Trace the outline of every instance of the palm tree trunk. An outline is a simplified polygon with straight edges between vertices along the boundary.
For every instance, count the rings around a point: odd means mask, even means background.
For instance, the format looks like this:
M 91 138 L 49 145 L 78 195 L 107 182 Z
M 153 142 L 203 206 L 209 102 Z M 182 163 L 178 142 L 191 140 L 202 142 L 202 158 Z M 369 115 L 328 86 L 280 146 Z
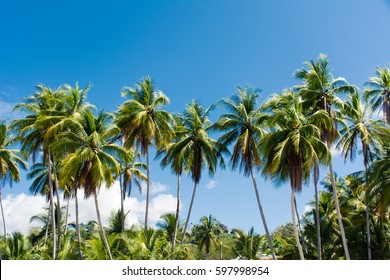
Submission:
M 57 202 L 57 242 L 57 251 L 60 251 L 61 247 L 60 239 L 61 237 L 61 208 L 60 204 L 59 187 L 58 178 L 55 170 L 54 172 L 54 183 L 56 196 Z M 54 163 L 54 159 L 53 157 L 53 161 Z
M 64 234 L 65 237 L 67 233 L 68 223 L 69 210 L 70 198 L 68 197 L 66 209 L 65 225 Z
M 4 180 L 3 186 L 0 186 L 0 202 L 2 217 L 3 221 L 4 233 L 4 237 L 6 240 L 7 234 L 6 227 L 5 216 L 3 207 L 2 196 L 2 188 L 4 187 L 5 183 L 5 177 Z
M 369 205 L 369 194 L 368 173 L 368 161 L 367 157 L 368 149 L 367 145 L 362 141 L 363 147 L 363 151 L 365 170 L 365 202 L 366 210 L 365 208 L 366 216 L 366 224 L 367 244 L 367 248 L 368 260 L 372 260 L 371 251 L 371 242 L 370 225 L 370 221 L 369 210 L 370 212 Z
M 318 260 L 321 260 L 322 258 L 321 232 L 320 225 L 319 205 L 318 194 L 318 185 L 317 187 L 318 182 L 319 172 L 318 167 L 315 167 L 314 170 L 314 179 L 315 199 L 315 217 L 316 221 L 317 239 L 317 250 Z
M 345 254 L 346 260 L 350 260 L 349 250 L 348 247 L 344 228 L 339 204 L 336 186 L 334 178 L 333 168 L 332 163 L 332 159 L 329 163 L 329 166 L 330 176 L 333 192 L 333 196 L 335 204 L 336 212 L 337 214 L 340 231 L 341 236 L 344 250 Z M 330 149 L 330 144 L 328 140 L 327 144 L 329 151 Z
M 44 243 L 44 248 L 46 248 L 47 241 L 48 237 L 49 226 L 50 220 L 51 210 L 50 212 L 50 207 L 49 205 L 48 212 L 46 226 L 45 232 Z
M 101 218 L 98 201 L 96 189 L 94 192 L 94 196 L 96 211 L 99 226 L 102 236 L 103 242 L 109 256 L 110 260 L 114 260 L 113 259 L 108 243 L 103 225 L 101 219 Z
M 176 242 L 178 227 L 179 221 L 179 217 L 180 199 L 180 174 L 178 174 L 177 177 L 177 202 L 175 220 L 175 225 L 173 238 L 172 243 L 172 259 L 174 259 L 174 251 Z
M 51 210 L 52 226 L 53 243 L 52 246 L 52 259 L 54 260 L 56 257 L 56 229 L 55 214 L 53 189 L 52 174 L 51 170 L 51 166 L 50 151 L 49 151 L 46 157 L 47 158 L 48 170 L 48 174 L 49 192 L 50 206 Z
M 189 221 L 191 213 L 194 200 L 197 186 L 197 183 L 194 183 L 194 186 L 192 196 L 188 213 L 185 225 L 182 236 L 181 245 L 183 244 L 185 236 Z
M 80 257 L 80 259 L 82 259 L 81 244 L 81 236 L 79 218 L 79 212 L 78 195 L 78 187 L 76 182 L 75 184 L 74 190 L 75 192 L 75 206 L 76 224 L 76 228 L 78 243 L 78 249 Z
M 253 172 L 252 168 L 251 171 L 251 176 L 255 192 L 258 205 L 263 224 L 266 234 L 268 241 L 269 246 L 271 251 L 272 257 L 275 261 L 277 259 L 273 247 L 271 238 L 266 221 L 259 194 L 256 181 Z
M 299 236 L 296 224 L 295 215 L 295 204 L 294 200 L 295 198 L 294 191 L 295 190 L 291 189 L 291 211 L 293 226 L 295 238 L 301 260 L 304 260 L 304 256 L 302 248 L 299 240 Z
M 298 228 L 302 242 L 303 249 L 306 254 L 307 254 L 307 249 L 305 241 L 303 234 L 303 232 L 301 228 L 301 225 L 299 213 L 297 206 L 296 199 L 295 195 L 294 194 L 294 198 L 295 210 L 298 224 Z
M 145 232 L 147 232 L 148 224 L 149 205 L 150 195 L 150 173 L 149 156 L 149 150 L 147 146 L 146 152 L 146 156 L 147 174 L 147 188 L 146 201 L 145 218 Z
M 124 230 L 124 198 L 125 194 L 124 180 L 122 180 L 122 173 L 119 174 L 120 191 L 121 201 L 120 200 L 121 210 L 121 232 L 125 231 Z M 122 169 L 122 164 L 121 167 Z

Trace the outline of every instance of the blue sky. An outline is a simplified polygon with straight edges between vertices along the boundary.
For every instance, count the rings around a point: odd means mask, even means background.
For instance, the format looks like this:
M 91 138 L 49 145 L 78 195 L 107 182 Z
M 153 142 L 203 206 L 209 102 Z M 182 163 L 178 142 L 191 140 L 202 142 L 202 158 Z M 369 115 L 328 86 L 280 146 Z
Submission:
M 34 92 L 34 85 L 41 83 L 55 88 L 63 84 L 74 84 L 78 81 L 82 87 L 91 82 L 93 86 L 89 93 L 89 101 L 99 107 L 112 112 L 123 100 L 120 93 L 123 86 L 132 86 L 144 76 L 149 75 L 154 79 L 157 85 L 172 101 L 166 110 L 180 113 L 192 99 L 198 98 L 205 107 L 221 98 L 233 95 L 237 86 L 251 85 L 262 90 L 262 101 L 271 94 L 299 83 L 292 78 L 293 71 L 303 66 L 304 61 L 317 58 L 320 53 L 327 53 L 335 77 L 341 76 L 361 88 L 368 77 L 373 76 L 375 67 L 389 65 L 390 59 L 390 1 L 381 0 L 373 1 L 358 0 L 340 1 L 276 1 L 234 0 L 194 1 L 70 1 L 0 1 L 0 118 L 15 118 L 10 109 L 22 98 Z M 203 173 L 192 214 L 192 222 L 197 223 L 201 216 L 212 214 L 229 227 L 240 227 L 247 230 L 253 225 L 258 233 L 264 233 L 262 226 L 251 182 L 236 172 L 224 169 L 209 179 L 207 172 Z M 275 188 L 270 181 L 263 181 L 259 173 L 257 177 L 265 213 L 271 230 L 278 225 L 290 221 L 289 198 L 290 190 L 288 185 Z M 175 194 L 176 178 L 167 170 L 161 170 L 158 161 L 153 161 L 151 169 L 151 180 L 160 188 L 154 198 L 167 197 L 171 200 Z M 21 192 L 27 193 L 29 183 L 24 177 L 20 183 L 4 190 L 4 196 L 13 202 Z M 187 213 L 193 183 L 188 179 L 184 179 L 182 188 L 183 218 Z M 344 165 L 342 160 L 336 157 L 335 170 L 341 175 L 361 169 L 360 162 Z M 313 198 L 312 188 L 308 187 L 297 197 L 301 213 L 307 201 Z M 115 209 L 119 208 L 119 199 L 105 210 L 108 216 L 111 206 Z M 137 203 L 142 203 L 144 196 L 136 195 Z M 216 110 L 211 116 L 214 121 L 220 112 Z M 17 219 L 9 213 L 8 221 Z

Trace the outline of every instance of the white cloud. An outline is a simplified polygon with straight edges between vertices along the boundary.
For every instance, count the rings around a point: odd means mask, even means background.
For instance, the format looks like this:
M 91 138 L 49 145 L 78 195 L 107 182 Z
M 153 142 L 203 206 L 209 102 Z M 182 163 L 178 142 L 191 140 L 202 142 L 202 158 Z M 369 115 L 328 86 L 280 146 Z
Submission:
M 45 208 L 49 206 L 43 197 L 37 196 L 33 196 L 22 193 L 17 195 L 9 195 L 3 199 L 5 215 L 6 217 L 7 233 L 19 231 L 26 235 L 31 228 L 39 224 L 30 224 L 30 220 L 31 216 L 40 214 L 45 212 Z M 112 211 L 120 209 L 120 200 L 119 183 L 117 182 L 109 189 L 101 188 L 98 196 L 98 200 L 103 224 L 107 225 L 109 217 Z M 169 212 L 174 212 L 176 208 L 176 197 L 170 194 L 161 194 L 161 193 L 151 199 L 149 211 L 149 222 L 151 226 L 155 225 L 162 214 Z M 145 209 L 146 199 L 139 199 L 134 197 L 126 198 L 124 206 L 125 211 L 130 211 L 127 217 L 127 223 L 129 226 L 144 222 Z M 81 190 L 78 194 L 79 200 L 79 218 L 81 223 L 85 223 L 91 220 L 96 220 L 96 214 L 95 205 L 93 197 L 84 200 L 84 195 Z M 68 223 L 75 222 L 75 203 L 73 199 L 70 204 Z M 2 231 L 3 224 L 2 219 L 0 222 L 0 228 Z M 66 201 L 61 201 L 62 205 L 66 205 Z
M 213 180 L 209 181 L 206 185 L 206 188 L 210 189 L 214 189 L 219 183 L 219 181 Z
M 304 214 L 311 212 L 313 209 L 313 207 L 309 205 L 305 205 L 304 210 Z
M 337 157 L 341 156 L 342 152 L 342 149 L 340 148 L 336 148 L 334 144 L 331 148 L 330 153 L 331 151 L 332 157 Z
M 9 121 L 22 117 L 22 114 L 19 112 L 14 112 L 13 110 L 16 105 L 16 103 L 7 102 L 0 100 L 0 119 L 4 119 L 8 121 Z
M 167 191 L 168 190 L 168 186 L 164 184 L 157 182 L 151 182 L 151 186 L 150 190 L 151 194 L 163 193 Z M 144 180 L 141 184 L 142 194 L 146 194 L 147 183 Z

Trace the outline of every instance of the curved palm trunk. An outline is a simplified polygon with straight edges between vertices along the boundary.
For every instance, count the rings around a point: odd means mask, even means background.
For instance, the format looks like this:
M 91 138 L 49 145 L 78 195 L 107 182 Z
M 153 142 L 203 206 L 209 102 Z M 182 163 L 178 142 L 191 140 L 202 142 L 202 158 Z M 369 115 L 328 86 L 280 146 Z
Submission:
M 295 200 L 294 190 L 292 188 L 291 191 L 291 211 L 293 226 L 295 238 L 301 260 L 304 260 L 304 256 L 302 248 L 299 240 L 299 236 L 296 224 L 295 215 L 295 204 L 294 200 Z
M 180 174 L 178 174 L 177 177 L 177 202 L 175 220 L 175 225 L 173 238 L 172 243 L 172 259 L 174 259 L 174 252 L 177 236 L 178 227 L 179 221 L 179 217 L 180 199 Z
M 299 232 L 302 242 L 303 249 L 306 254 L 307 254 L 307 250 L 306 243 L 304 237 L 303 232 L 301 228 L 301 225 L 299 213 L 297 206 L 297 204 L 295 195 L 294 194 L 294 198 L 295 210 L 298 224 L 298 228 Z
M 149 156 L 149 150 L 147 147 L 146 152 L 146 156 L 147 174 L 147 190 L 146 201 L 145 218 L 145 232 L 147 232 L 148 226 L 148 218 L 149 210 L 150 192 L 150 173 Z
M 0 186 L 0 202 L 2 217 L 3 221 L 4 233 L 4 238 L 8 237 L 7 236 L 6 226 L 5 217 L 3 206 L 2 197 L 2 188 L 4 187 L 5 183 L 5 179 L 4 177 L 4 182 L 3 186 Z
M 315 199 L 315 217 L 316 221 L 317 239 L 317 250 L 318 260 L 321 260 L 322 258 L 321 232 L 320 225 L 319 205 L 318 194 L 318 179 L 319 175 L 318 172 L 319 172 L 318 168 L 314 168 L 314 179 Z
M 390 101 L 388 96 L 390 95 L 389 91 L 384 93 L 383 104 L 383 112 L 385 123 L 389 125 L 390 123 Z
M 75 185 L 75 189 L 74 187 L 75 195 L 75 206 L 76 224 L 76 228 L 78 243 L 78 248 L 80 259 L 82 259 L 81 244 L 81 236 L 79 220 L 79 211 L 78 196 L 77 192 L 78 188 L 76 182 Z
M 367 248 L 368 260 L 372 260 L 371 251 L 371 242 L 370 225 L 370 221 L 369 210 L 370 212 L 369 205 L 369 194 L 368 173 L 368 158 L 367 156 L 368 152 L 368 148 L 366 144 L 362 141 L 363 151 L 365 170 L 365 202 L 366 210 L 365 208 L 366 220 L 366 226 L 367 244 Z
M 49 206 L 48 211 L 46 226 L 45 232 L 44 243 L 44 248 L 46 248 L 46 247 L 48 236 L 49 229 L 50 217 L 51 213 L 50 208 Z
M 113 259 L 108 243 L 103 225 L 101 219 L 101 218 L 98 201 L 96 189 L 94 192 L 94 196 L 96 211 L 99 227 L 102 234 L 102 237 L 104 245 L 105 246 L 110 259 L 110 260 L 114 260 Z
M 186 221 L 182 236 L 181 245 L 183 244 L 185 236 L 189 221 L 191 213 L 194 200 L 197 186 L 197 183 L 194 183 L 194 186 L 191 200 L 189 210 Z
M 335 207 L 338 219 L 339 226 L 344 250 L 345 254 L 346 260 L 350 260 L 349 250 L 348 247 L 344 228 L 339 204 L 336 186 L 335 182 L 334 177 L 332 162 L 333 161 L 330 161 L 329 166 L 330 176 L 333 192 L 333 196 L 335 204 Z M 328 141 L 327 146 L 328 144 L 328 148 L 330 151 L 330 145 Z
M 272 257 L 275 261 L 277 259 L 276 257 L 272 243 L 271 237 L 269 232 L 265 217 L 260 199 L 256 181 L 253 172 L 252 168 L 251 171 L 251 176 L 253 183 L 254 188 L 259 209 L 263 224 L 266 234 L 269 246 L 271 251 Z
M 53 187 L 51 167 L 50 152 L 49 152 L 47 156 L 48 168 L 48 174 L 49 192 L 50 206 L 51 210 L 52 228 L 53 241 L 52 248 L 52 259 L 54 260 L 56 257 L 56 228 L 55 215 L 54 200 Z

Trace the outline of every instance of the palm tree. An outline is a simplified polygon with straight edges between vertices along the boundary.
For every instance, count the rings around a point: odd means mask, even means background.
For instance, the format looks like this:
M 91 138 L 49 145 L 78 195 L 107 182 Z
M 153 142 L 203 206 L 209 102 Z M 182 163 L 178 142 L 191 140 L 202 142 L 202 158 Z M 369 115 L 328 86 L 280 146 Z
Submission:
M 287 90 L 283 93 L 275 96 L 263 107 L 273 111 L 268 120 L 269 126 L 276 129 L 276 131 L 269 133 L 264 139 L 261 144 L 262 149 L 265 159 L 265 163 L 263 173 L 280 182 L 284 182 L 289 178 L 291 187 L 291 212 L 296 242 L 301 259 L 304 259 L 302 248 L 300 244 L 295 218 L 295 192 L 300 192 L 304 181 L 308 179 L 310 175 L 310 170 L 313 160 L 318 163 L 325 163 L 330 159 L 330 154 L 325 144 L 320 140 L 321 129 L 313 124 L 322 119 L 324 125 L 328 127 L 331 125 L 330 119 L 324 111 L 319 111 L 307 118 L 304 114 L 303 109 L 303 103 L 301 97 L 290 90 Z M 280 105 L 277 107 L 274 106 L 275 103 Z
M 16 131 L 18 135 L 18 139 L 22 144 L 22 152 L 28 156 L 32 155 L 33 162 L 35 162 L 37 154 L 41 151 L 43 152 L 42 158 L 47 169 L 49 189 L 50 203 L 52 211 L 53 235 L 53 239 L 52 258 L 55 259 L 56 255 L 56 234 L 54 233 L 55 229 L 54 196 L 54 186 L 51 174 L 52 174 L 53 155 L 49 146 L 54 142 L 56 136 L 48 133 L 49 128 L 54 124 L 48 121 L 40 122 L 46 117 L 51 115 L 62 108 L 64 99 L 64 92 L 62 88 L 54 90 L 42 85 L 36 86 L 37 90 L 33 95 L 24 99 L 24 102 L 18 104 L 15 108 L 15 110 L 25 110 L 28 114 L 26 117 L 12 121 L 11 129 Z M 57 191 L 57 204 L 59 201 L 59 196 Z
M 138 189 L 141 193 L 141 180 L 147 180 L 147 176 L 141 171 L 147 168 L 145 164 L 140 162 L 135 162 L 136 156 L 136 152 L 132 149 L 128 149 L 127 152 L 128 152 L 130 161 L 121 163 L 120 183 L 121 191 L 121 209 L 122 231 L 124 231 L 124 221 L 125 217 L 124 208 L 124 202 L 126 195 L 130 197 L 134 184 Z
M 365 168 L 365 175 L 368 179 L 368 167 L 372 158 L 372 151 L 377 155 L 380 148 L 381 136 L 380 130 L 381 128 L 381 121 L 375 120 L 369 118 L 370 110 L 361 101 L 358 93 L 354 93 L 349 96 L 349 99 L 346 103 L 343 110 L 345 119 L 346 119 L 349 125 L 341 131 L 342 136 L 338 142 L 337 147 L 341 147 L 346 159 L 354 160 L 358 144 L 360 140 L 362 146 L 363 161 Z M 369 181 L 365 179 L 366 193 L 365 201 L 366 209 L 366 224 L 368 259 L 371 260 L 371 240 L 370 227 L 369 204 Z
M 326 55 L 320 54 L 316 61 L 311 60 L 304 63 L 309 69 L 300 69 L 295 72 L 294 76 L 303 81 L 303 85 L 296 88 L 304 99 L 304 107 L 313 112 L 320 110 L 324 110 L 333 121 L 333 126 L 328 128 L 320 126 L 321 130 L 321 139 L 326 143 L 329 150 L 331 150 L 331 146 L 339 134 L 337 130 L 338 114 L 334 107 L 341 108 L 343 107 L 343 101 L 336 95 L 346 93 L 352 93 L 356 91 L 356 87 L 350 84 L 343 78 L 333 78 L 330 72 L 330 68 L 328 65 L 328 60 Z M 328 165 L 330 170 L 332 185 L 334 189 L 333 192 L 338 220 L 346 258 L 348 260 L 350 259 L 347 241 L 340 211 L 336 188 L 333 176 L 333 165 L 331 160 Z
M 91 110 L 85 110 L 80 121 L 80 129 L 73 131 L 66 131 L 61 134 L 61 141 L 56 142 L 52 147 L 56 152 L 63 151 L 76 151 L 67 155 L 62 162 L 61 177 L 64 182 L 71 180 L 77 180 L 77 186 L 84 188 L 84 193 L 86 198 L 93 196 L 95 203 L 97 218 L 103 241 L 110 259 L 112 259 L 111 253 L 101 219 L 98 201 L 98 191 L 103 183 L 108 187 L 114 183 L 114 176 L 116 176 L 121 172 L 119 163 L 116 157 L 124 161 L 129 161 L 128 153 L 118 145 L 109 143 L 110 139 L 119 132 L 119 129 L 109 123 L 113 115 L 101 111 L 96 118 Z
M 170 123 L 172 118 L 170 113 L 160 108 L 168 104 L 170 99 L 156 88 L 150 77 L 146 77 L 133 88 L 125 87 L 122 92 L 122 96 L 130 98 L 121 105 L 119 109 L 117 121 L 118 127 L 121 129 L 124 136 L 124 145 L 129 148 L 135 145 L 141 149 L 141 153 L 146 157 L 147 173 L 147 185 L 145 217 L 145 231 L 147 231 L 148 225 L 148 219 L 150 195 L 150 175 L 149 152 L 149 146 L 154 145 L 158 148 L 162 146 L 166 139 L 170 137 L 173 133 Z
M 259 235 L 254 232 L 254 228 L 253 227 L 246 233 L 240 229 L 233 229 L 233 231 L 232 232 L 236 240 L 234 246 L 234 251 L 237 255 L 249 260 L 253 260 L 256 259 L 260 248 L 261 242 L 263 238 Z
M 221 223 L 210 214 L 209 217 L 205 216 L 201 217 L 200 224 L 194 226 L 193 230 L 193 234 L 198 244 L 199 251 L 202 251 L 205 246 L 206 259 L 209 257 L 210 253 L 211 246 L 213 243 L 216 247 L 218 245 L 217 241 L 218 237 L 222 232 Z
M 0 122 L 0 181 L 3 183 L 0 187 L 0 203 L 3 223 L 4 231 L 4 236 L 6 239 L 7 235 L 6 224 L 3 206 L 2 197 L 2 190 L 5 186 L 7 181 L 11 187 L 12 186 L 12 182 L 16 182 L 20 180 L 20 176 L 19 167 L 25 169 L 26 165 L 20 156 L 18 151 L 10 148 L 14 140 L 8 135 L 7 130 L 7 126 L 4 122 Z
M 365 97 L 371 105 L 373 110 L 377 110 L 380 106 L 382 109 L 384 121 L 387 123 L 385 124 L 390 124 L 390 72 L 388 67 L 384 66 L 383 68 L 376 68 L 376 76 L 370 78 L 365 84 Z
M 273 259 L 276 259 L 271 238 L 266 221 L 257 185 L 254 174 L 253 169 L 259 169 L 262 164 L 258 147 L 258 143 L 267 134 L 263 128 L 265 119 L 256 106 L 256 100 L 258 97 L 257 91 L 249 87 L 243 88 L 237 88 L 238 94 L 229 99 L 224 99 L 219 102 L 229 113 L 223 114 L 213 126 L 217 129 L 226 133 L 220 137 L 219 141 L 226 147 L 234 143 L 233 153 L 230 160 L 233 170 L 239 166 L 240 171 L 243 171 L 244 176 L 251 176 L 260 213 L 262 221 L 268 240 L 269 245 Z
M 188 105 L 183 115 L 184 117 L 182 129 L 182 137 L 169 148 L 169 152 L 176 156 L 179 160 L 179 164 L 183 159 L 184 170 L 189 172 L 194 183 L 194 186 L 191 200 L 182 236 L 181 244 L 183 244 L 193 205 L 197 186 L 200 180 L 202 171 L 206 166 L 210 175 L 215 173 L 217 166 L 224 168 L 225 166 L 222 154 L 227 153 L 227 149 L 215 140 L 209 137 L 208 132 L 212 125 L 211 121 L 207 118 L 210 111 L 215 106 L 211 105 L 205 110 L 199 102 L 194 100 L 191 104 Z
M 165 153 L 160 165 L 164 168 L 170 164 L 172 172 L 177 175 L 177 200 L 176 207 L 175 222 L 174 233 L 172 239 L 172 245 L 171 249 L 173 254 L 177 238 L 177 233 L 179 225 L 180 198 L 180 188 L 181 186 L 180 181 L 183 170 L 184 159 L 182 153 L 174 153 L 172 149 L 176 142 L 180 141 L 183 136 L 184 138 L 184 120 L 183 116 L 179 114 L 175 114 L 173 117 L 174 119 L 173 128 L 175 133 L 175 137 L 173 141 L 165 145 L 158 151 L 157 156 L 158 157 Z M 175 256 L 172 254 L 172 258 Z

